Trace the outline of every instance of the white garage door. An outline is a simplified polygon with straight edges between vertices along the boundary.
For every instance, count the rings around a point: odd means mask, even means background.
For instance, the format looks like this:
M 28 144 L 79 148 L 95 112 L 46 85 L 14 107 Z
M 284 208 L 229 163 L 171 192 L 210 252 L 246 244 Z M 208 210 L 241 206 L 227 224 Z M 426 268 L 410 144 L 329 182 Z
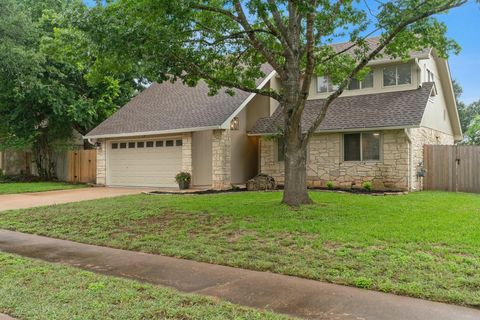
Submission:
M 164 139 L 152 140 L 113 141 L 108 144 L 108 172 L 107 176 L 108 180 L 107 184 L 114 186 L 141 186 L 164 187 L 173 187 L 177 186 L 174 178 L 177 173 L 181 171 L 182 155 L 182 142 L 181 138 L 162 138 Z

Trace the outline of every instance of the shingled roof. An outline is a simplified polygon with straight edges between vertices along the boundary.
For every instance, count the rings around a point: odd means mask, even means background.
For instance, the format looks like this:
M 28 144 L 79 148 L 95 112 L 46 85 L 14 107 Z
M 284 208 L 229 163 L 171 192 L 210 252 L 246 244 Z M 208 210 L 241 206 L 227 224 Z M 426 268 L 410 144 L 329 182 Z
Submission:
M 210 97 L 208 85 L 201 80 L 196 87 L 190 87 L 179 81 L 172 83 L 167 81 L 163 83 L 154 83 L 133 99 L 109 118 L 87 134 L 86 138 L 112 137 L 122 135 L 156 134 L 164 132 L 179 131 L 184 129 L 220 127 L 242 104 L 252 94 L 241 90 L 233 89 L 234 95 L 230 95 L 221 89 L 218 94 Z M 262 69 L 266 76 L 265 78 L 257 80 L 257 86 L 263 82 L 273 70 L 269 65 L 264 65 Z
M 337 98 L 328 109 L 325 118 L 317 130 L 317 132 L 350 130 L 354 129 L 358 130 L 368 128 L 388 128 L 415 127 L 420 125 L 429 98 L 434 84 L 430 83 L 424 83 L 420 88 L 413 90 L 342 97 Z M 283 117 L 281 109 L 279 107 L 271 117 L 259 119 L 249 134 L 274 134 L 279 132 L 283 125 Z M 302 118 L 302 129 L 305 131 L 310 127 L 322 108 L 324 100 L 321 99 L 307 101 Z
M 220 90 L 218 94 L 213 96 L 208 95 L 209 90 L 207 84 L 201 80 L 195 88 L 184 85 L 181 81 L 174 82 L 154 83 L 144 91 L 139 94 L 117 112 L 86 135 L 87 138 L 94 138 L 156 134 L 185 131 L 202 128 L 218 128 L 227 121 L 230 116 L 252 95 L 242 90 L 232 89 L 236 93 L 232 96 Z M 270 123 L 269 119 L 261 119 L 254 130 L 260 133 L 271 129 L 266 130 Z M 351 46 L 350 42 L 331 45 L 338 52 L 347 49 Z M 412 58 L 427 56 L 431 49 L 426 49 L 422 51 L 409 53 Z M 321 101 L 317 100 L 307 102 L 307 109 L 316 110 Z M 273 69 L 270 65 L 266 64 L 261 67 L 267 77 L 272 74 Z M 370 121 L 386 124 L 385 120 L 396 122 L 386 116 L 378 119 L 372 115 L 374 119 Z M 378 42 L 379 38 L 375 37 L 366 40 L 368 45 L 373 48 Z M 384 56 L 371 61 L 375 63 L 391 61 L 391 57 Z M 399 100 L 411 98 L 406 92 Z M 257 79 L 257 85 L 263 82 L 265 79 Z M 365 99 L 377 99 L 373 96 Z M 355 99 L 354 97 L 338 99 Z M 382 95 L 375 95 L 381 99 Z M 344 124 L 338 123 L 337 127 Z M 350 48 L 347 53 L 354 48 Z

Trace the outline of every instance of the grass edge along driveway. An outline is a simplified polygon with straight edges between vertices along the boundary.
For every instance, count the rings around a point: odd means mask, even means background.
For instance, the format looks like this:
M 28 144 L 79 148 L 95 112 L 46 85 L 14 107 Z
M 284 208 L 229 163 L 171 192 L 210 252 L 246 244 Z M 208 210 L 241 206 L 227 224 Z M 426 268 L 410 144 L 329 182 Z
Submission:
M 61 190 L 65 190 L 83 188 L 87 186 L 84 184 L 75 184 L 63 182 L 12 182 L 4 183 L 0 182 L 0 195 L 11 194 L 25 193 L 40 192 Z
M 158 196 L 140 195 L 90 201 L 56 206 L 4 212 L 0 215 L 0 228 L 43 235 L 86 243 L 164 255 L 255 270 L 272 272 L 427 299 L 472 306 L 480 306 L 480 195 L 433 192 L 422 192 L 399 196 L 373 196 L 323 192 L 311 192 L 315 204 L 294 210 L 280 204 L 281 192 L 236 193 L 196 196 L 162 195 Z
M 239 306 L 213 298 L 181 293 L 175 290 L 137 282 L 132 280 L 101 275 L 70 267 L 38 261 L 0 252 L 0 307 L 0 311 L 21 319 L 102 319 L 128 320 L 143 319 L 158 319 L 162 318 L 173 319 L 263 319 L 279 320 L 288 318 L 268 312 Z

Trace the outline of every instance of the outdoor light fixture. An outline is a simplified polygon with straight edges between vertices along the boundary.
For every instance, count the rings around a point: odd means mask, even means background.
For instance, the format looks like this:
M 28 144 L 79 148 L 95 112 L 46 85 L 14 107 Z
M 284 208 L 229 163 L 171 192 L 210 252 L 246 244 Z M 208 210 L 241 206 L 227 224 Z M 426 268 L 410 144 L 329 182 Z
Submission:
M 234 117 L 231 121 L 230 125 L 230 129 L 233 130 L 238 130 L 239 128 L 239 119 L 238 117 Z
M 379 136 L 381 134 L 379 133 L 373 133 L 373 136 Z

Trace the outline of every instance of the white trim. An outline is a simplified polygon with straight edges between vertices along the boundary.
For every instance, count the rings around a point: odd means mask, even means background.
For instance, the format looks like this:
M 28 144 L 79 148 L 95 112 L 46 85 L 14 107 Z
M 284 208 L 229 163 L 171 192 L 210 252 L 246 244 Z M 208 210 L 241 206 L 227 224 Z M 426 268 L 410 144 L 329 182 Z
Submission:
M 210 126 L 208 127 L 202 127 L 184 128 L 168 130 L 157 131 L 139 132 L 130 133 L 110 134 L 86 136 L 82 137 L 85 139 L 105 139 L 127 137 L 137 137 L 157 135 L 172 134 L 189 132 L 220 129 L 220 126 Z
M 410 126 L 403 126 L 381 127 L 360 128 L 346 129 L 342 129 L 344 128 L 338 129 L 326 130 L 316 131 L 315 134 L 329 133 L 333 133 L 354 132 L 374 131 L 383 130 L 394 130 L 412 128 L 420 128 L 420 126 L 418 125 L 412 125 Z M 246 135 L 251 136 L 265 136 L 272 135 L 275 133 L 249 133 Z
M 401 62 L 405 61 L 404 60 L 400 58 L 395 58 L 397 59 L 382 59 L 370 61 L 367 65 L 368 66 L 373 66 L 377 65 L 390 64 Z M 413 57 L 412 55 L 407 61 L 409 61 L 417 59 L 428 59 L 430 55 L 431 49 L 428 53 L 424 53 L 418 56 Z
M 225 121 L 220 127 L 222 129 L 229 129 L 230 127 L 230 123 L 234 117 L 236 117 L 246 106 L 257 94 L 258 93 L 251 93 L 242 103 Z M 257 88 L 258 89 L 262 89 L 273 77 L 276 73 L 276 71 L 272 71 L 260 84 Z

